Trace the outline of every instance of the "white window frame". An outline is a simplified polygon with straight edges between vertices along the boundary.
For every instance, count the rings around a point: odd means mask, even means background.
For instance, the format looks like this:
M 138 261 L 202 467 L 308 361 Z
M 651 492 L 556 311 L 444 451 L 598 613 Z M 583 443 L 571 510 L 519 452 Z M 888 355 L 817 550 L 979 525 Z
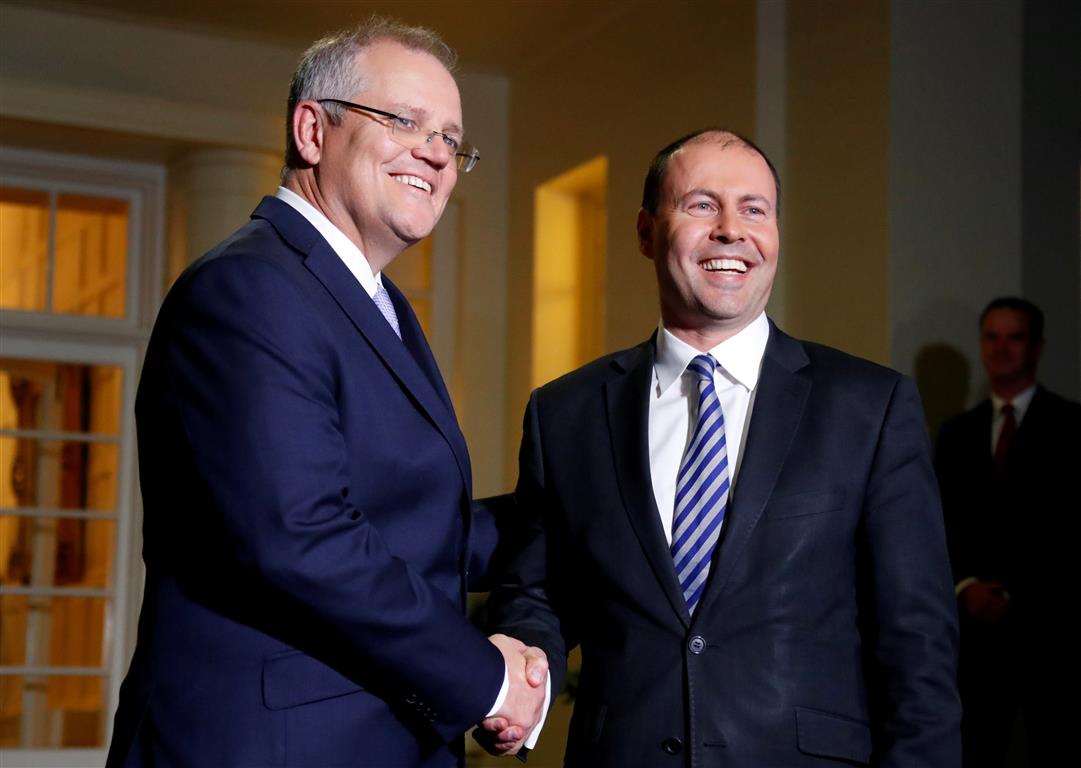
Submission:
M 139 547 L 142 512 L 137 480 L 134 405 L 137 382 L 152 324 L 161 301 L 164 270 L 165 194 L 166 173 L 163 166 L 0 147 L 0 184 L 20 187 L 125 199 L 129 204 L 128 257 L 125 284 L 125 318 L 105 318 L 0 309 L 0 356 L 119 367 L 123 372 L 113 585 L 107 589 L 106 645 L 104 745 L 99 749 L 0 749 L 0 766 L 97 766 L 105 762 L 120 687 L 133 650 L 145 575 Z

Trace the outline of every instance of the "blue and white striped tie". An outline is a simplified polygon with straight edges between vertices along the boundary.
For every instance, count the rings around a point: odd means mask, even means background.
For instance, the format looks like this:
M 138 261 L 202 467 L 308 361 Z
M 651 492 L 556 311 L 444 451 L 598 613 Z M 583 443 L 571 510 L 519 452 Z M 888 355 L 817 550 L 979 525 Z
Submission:
M 730 486 L 724 420 L 713 377 L 717 362 L 709 355 L 698 355 L 687 367 L 697 377 L 700 396 L 697 421 L 692 438 L 683 457 L 677 478 L 672 543 L 671 547 L 676 571 L 689 611 L 693 612 L 701 596 L 709 571 L 710 560 L 719 536 L 726 509 Z

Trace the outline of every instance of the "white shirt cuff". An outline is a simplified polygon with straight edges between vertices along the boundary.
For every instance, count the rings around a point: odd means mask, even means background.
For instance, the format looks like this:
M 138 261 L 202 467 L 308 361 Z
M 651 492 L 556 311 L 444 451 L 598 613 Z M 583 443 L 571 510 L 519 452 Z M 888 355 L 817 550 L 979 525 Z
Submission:
M 504 675 L 502 685 L 497 697 L 493 705 L 486 716 L 486 718 L 492 716 L 502 708 L 509 691 L 509 675 L 507 667 L 505 662 L 504 667 Z
M 975 577 L 967 577 L 959 581 L 955 586 L 955 596 L 959 597 L 964 590 L 979 580 Z
M 523 746 L 531 750 L 534 748 L 538 740 L 542 729 L 545 723 L 551 699 L 551 679 L 549 675 L 545 681 L 546 688 L 544 705 L 540 719 L 525 741 Z

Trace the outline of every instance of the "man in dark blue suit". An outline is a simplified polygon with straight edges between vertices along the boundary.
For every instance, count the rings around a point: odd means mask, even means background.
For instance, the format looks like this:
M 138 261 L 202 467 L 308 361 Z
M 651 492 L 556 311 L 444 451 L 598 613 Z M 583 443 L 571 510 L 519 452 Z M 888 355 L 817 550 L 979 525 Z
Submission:
M 171 290 L 154 327 L 136 403 L 144 510 L 145 593 L 136 651 L 121 692 L 108 761 L 109 766 L 460 766 L 464 730 L 493 713 L 523 734 L 539 717 L 545 690 L 526 680 L 523 645 L 506 637 L 485 638 L 465 617 L 466 591 L 484 576 L 495 546 L 495 521 L 485 509 L 472 509 L 470 460 L 446 388 L 412 309 L 381 271 L 402 250 L 432 232 L 461 171 L 469 172 L 479 156 L 465 141 L 452 52 L 432 32 L 377 19 L 317 43 L 306 53 L 293 80 L 289 102 L 287 168 L 282 189 L 259 204 L 250 223 L 190 267 Z
M 519 554 L 489 604 L 497 628 L 544 649 L 557 679 L 569 649 L 581 645 L 582 664 L 566 757 L 567 766 L 609 767 L 722 766 L 729 768 L 866 765 L 900 768 L 956 768 L 960 763 L 960 710 L 955 685 L 956 617 L 940 509 L 919 397 L 912 383 L 892 370 L 784 334 L 763 314 L 777 268 L 779 183 L 772 165 L 753 144 L 726 131 L 709 130 L 679 140 L 658 153 L 647 176 L 638 225 L 641 252 L 655 263 L 662 321 L 651 340 L 602 358 L 533 392 L 526 413 L 516 500 L 523 518 Z
M 1071 692 L 1061 681 L 1073 678 L 1075 652 L 1071 625 L 1078 497 L 1076 477 L 1081 464 L 1081 406 L 1047 390 L 1037 382 L 1037 369 L 1044 345 L 1044 313 L 1029 301 L 1015 297 L 1000 297 L 990 302 L 980 316 L 980 352 L 990 389 L 990 397 L 941 426 L 935 460 L 940 483 L 961 623 L 959 682 L 964 708 L 963 733 L 966 768 L 1000 768 L 1007 763 L 1018 714 L 1023 714 L 1027 740 L 1012 749 L 1027 756 L 1026 766 L 1054 766 L 1072 749 Z

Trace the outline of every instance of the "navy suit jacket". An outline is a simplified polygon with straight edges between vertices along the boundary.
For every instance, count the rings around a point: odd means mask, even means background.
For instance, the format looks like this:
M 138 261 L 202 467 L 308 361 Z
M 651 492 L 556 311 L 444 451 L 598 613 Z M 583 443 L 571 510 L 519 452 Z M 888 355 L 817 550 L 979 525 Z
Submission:
M 534 391 L 526 411 L 517 500 L 522 521 L 518 556 L 490 603 L 495 626 L 545 649 L 553 663 L 579 643 L 583 660 L 566 756 L 567 765 L 603 768 L 724 765 L 728 768 L 785 768 L 832 764 L 947 768 L 960 765 L 959 706 L 955 685 L 957 628 L 941 515 L 918 394 L 910 381 L 891 371 L 825 347 L 792 339 L 771 326 L 742 462 L 707 586 L 693 617 L 687 612 L 652 493 L 648 445 L 648 403 L 654 363 L 653 341 L 606 357 Z
M 493 520 L 471 509 L 471 472 L 466 447 L 444 385 L 415 316 L 399 291 L 383 278 L 401 321 L 401 341 L 329 245 L 299 213 L 278 199 L 264 198 L 248 225 L 191 266 L 171 289 L 155 324 L 138 391 L 136 410 L 144 517 L 145 593 L 135 654 L 121 691 L 108 763 L 112 766 L 451 766 L 460 762 L 462 732 L 486 714 L 501 686 L 504 666 L 500 654 L 464 616 L 469 573 L 483 573 L 495 542 Z

